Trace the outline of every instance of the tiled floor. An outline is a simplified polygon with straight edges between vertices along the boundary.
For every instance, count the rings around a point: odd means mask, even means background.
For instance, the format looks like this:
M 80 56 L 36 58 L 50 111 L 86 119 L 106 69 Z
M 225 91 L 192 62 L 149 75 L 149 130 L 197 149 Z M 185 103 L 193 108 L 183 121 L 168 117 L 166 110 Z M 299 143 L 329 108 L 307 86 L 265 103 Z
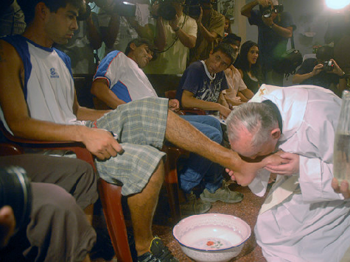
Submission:
M 242 187 L 235 185 L 231 185 L 231 188 L 244 194 L 244 198 L 242 202 L 237 204 L 225 204 L 221 202 L 214 203 L 209 213 L 220 213 L 233 215 L 243 219 L 251 226 L 252 232 L 256 223 L 256 218 L 261 205 L 264 199 L 256 196 L 246 187 Z M 187 257 L 182 251 L 179 244 L 174 238 L 172 234 L 172 226 L 163 226 L 155 223 L 153 230 L 155 235 L 157 235 L 162 238 L 164 242 L 169 248 L 177 259 L 181 262 L 188 262 L 192 260 Z M 255 242 L 254 234 L 252 233 L 252 235 L 245 245 L 240 255 L 232 260 L 230 261 L 241 262 L 267 262 L 262 255 L 260 247 Z

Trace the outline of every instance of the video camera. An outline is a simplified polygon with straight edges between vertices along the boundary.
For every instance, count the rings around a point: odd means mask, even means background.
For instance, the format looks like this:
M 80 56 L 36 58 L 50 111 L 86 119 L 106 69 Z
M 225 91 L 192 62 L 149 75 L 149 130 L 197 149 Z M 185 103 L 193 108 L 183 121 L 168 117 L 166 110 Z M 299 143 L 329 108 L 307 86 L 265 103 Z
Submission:
M 260 5 L 259 7 L 260 9 L 261 14 L 266 18 L 267 18 L 271 17 L 272 13 L 279 13 L 283 12 L 283 5 L 281 4 L 277 5 L 271 5 L 264 7 Z
M 184 7 L 184 13 L 189 16 L 195 19 L 196 19 L 200 16 L 201 12 L 201 8 L 204 10 L 209 10 L 211 9 L 211 5 L 216 4 L 216 1 L 210 0 L 186 0 Z
M 165 20 L 171 21 L 171 20 L 175 19 L 176 15 L 176 10 L 174 6 L 173 7 L 173 3 L 183 3 L 182 0 L 160 0 L 159 2 L 158 15 L 162 17 Z M 187 15 L 195 19 L 199 17 L 201 12 L 201 7 L 200 3 L 204 0 L 186 0 L 184 4 L 183 5 L 183 12 Z
M 184 13 L 189 16 L 195 19 L 196 19 L 200 16 L 201 10 L 200 0 L 186 0 L 184 7 Z
M 176 17 L 176 13 L 177 13 L 175 8 L 173 5 L 174 0 L 159 0 L 158 3 L 159 3 L 159 7 L 157 11 L 157 15 L 161 17 L 165 20 L 170 21 L 175 19 Z
M 31 203 L 32 199 L 30 182 L 27 177 L 24 169 L 19 167 L 10 167 L 6 168 L 0 168 L 0 208 L 6 205 L 10 206 L 13 210 L 16 221 L 16 231 L 26 224 L 29 220 L 30 215 L 31 211 Z
M 110 12 L 116 12 L 118 15 L 128 17 L 134 17 L 135 15 L 136 9 L 136 5 L 130 2 L 117 0 L 112 0 L 116 3 L 110 6 L 114 7 L 113 8 L 113 10 L 107 10 Z M 91 8 L 89 4 L 87 3 L 86 2 L 86 7 L 84 11 L 80 13 L 77 19 L 81 21 L 85 20 L 89 17 L 91 12 Z M 105 8 L 108 9 L 107 0 L 94 0 L 93 2 L 98 6 L 101 8 Z

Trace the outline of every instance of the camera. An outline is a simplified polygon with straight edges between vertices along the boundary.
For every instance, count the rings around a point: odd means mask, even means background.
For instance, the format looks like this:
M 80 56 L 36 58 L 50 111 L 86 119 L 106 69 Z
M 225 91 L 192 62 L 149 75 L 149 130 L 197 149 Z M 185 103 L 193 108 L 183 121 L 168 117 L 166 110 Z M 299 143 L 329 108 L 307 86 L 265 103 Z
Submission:
M 330 61 L 325 61 L 323 64 L 323 69 L 326 71 L 332 71 L 334 67 L 334 65 L 333 61 L 329 60 Z
M 110 12 L 116 12 L 118 15 L 126 17 L 134 17 L 135 15 L 136 9 L 136 5 L 132 3 L 125 1 L 113 0 L 113 4 L 109 6 L 108 7 L 107 0 L 94 0 L 93 2 L 98 6 Z M 81 21 L 85 20 L 89 17 L 91 12 L 91 8 L 89 4 L 87 2 L 84 9 L 79 15 L 77 19 Z M 109 9 L 112 8 L 112 10 Z
M 0 168 L 0 208 L 6 205 L 10 206 L 13 210 L 16 221 L 16 227 L 15 232 L 21 228 L 28 223 L 30 217 L 32 197 L 31 192 L 31 186 L 24 169 L 20 167 L 14 167 L 13 166 L 6 168 Z
M 175 19 L 176 17 L 176 13 L 177 13 L 175 8 L 172 3 L 176 1 L 168 0 L 160 0 L 159 3 L 159 7 L 157 13 L 157 15 L 161 17 L 165 20 L 170 21 Z
M 281 4 L 277 5 L 273 5 L 275 6 L 270 5 L 265 7 L 262 7 L 260 4 L 260 10 L 262 15 L 266 18 L 267 18 L 271 17 L 272 13 L 279 13 L 283 12 L 283 5 Z
M 200 16 L 201 10 L 200 0 L 186 0 L 184 7 L 184 10 L 183 10 L 185 14 L 195 19 L 196 19 Z

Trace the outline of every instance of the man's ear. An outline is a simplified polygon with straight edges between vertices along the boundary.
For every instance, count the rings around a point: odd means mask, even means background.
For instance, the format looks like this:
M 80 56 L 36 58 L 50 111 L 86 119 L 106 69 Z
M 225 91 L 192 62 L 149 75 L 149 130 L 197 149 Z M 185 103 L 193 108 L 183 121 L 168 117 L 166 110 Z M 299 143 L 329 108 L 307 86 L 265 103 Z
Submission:
M 40 2 L 36 5 L 35 9 L 35 13 L 36 11 L 37 16 L 44 20 L 47 16 L 47 15 L 50 11 L 46 5 L 42 2 Z
M 135 43 L 131 43 L 130 45 L 130 49 L 134 51 L 137 47 Z
M 272 130 L 270 134 L 271 134 L 271 137 L 275 140 L 279 140 L 281 136 L 281 132 L 279 128 L 276 128 Z

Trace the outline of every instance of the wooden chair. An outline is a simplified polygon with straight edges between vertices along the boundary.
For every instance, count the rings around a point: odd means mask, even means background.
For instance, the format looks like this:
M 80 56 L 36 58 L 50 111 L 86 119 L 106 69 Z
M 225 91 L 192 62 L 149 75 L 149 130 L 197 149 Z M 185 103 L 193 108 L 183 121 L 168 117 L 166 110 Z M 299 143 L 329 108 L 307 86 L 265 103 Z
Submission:
M 172 216 L 179 219 L 181 216 L 179 201 L 178 177 L 177 170 L 177 163 L 180 157 L 188 157 L 189 153 L 188 151 L 184 150 L 172 145 L 173 146 L 167 146 L 163 147 L 163 151 L 167 153 L 169 159 L 166 164 L 166 168 L 168 168 L 166 177 L 167 187 L 168 192 L 170 192 L 170 199 L 172 202 L 170 204 Z M 181 108 L 176 114 L 183 115 L 206 115 L 206 112 L 204 110 L 196 108 Z M 169 90 L 165 92 L 165 97 L 169 99 L 176 99 L 176 90 Z
M 179 197 L 179 189 L 178 180 L 177 165 L 179 158 L 188 158 L 189 152 L 183 149 L 170 145 L 165 144 L 161 150 L 167 154 L 167 158 L 165 162 L 165 184 L 168 196 L 168 200 L 170 208 L 172 223 L 177 223 L 181 218 L 180 204 Z
M 11 143 L 0 143 L 0 156 L 17 155 L 23 154 L 24 152 L 22 148 L 15 144 Z
M 122 198 L 121 191 L 122 186 L 119 181 L 115 181 L 117 184 L 112 184 L 100 179 L 99 182 L 99 191 L 107 226 L 114 250 L 116 254 L 118 261 L 125 262 L 132 262 L 132 258 L 128 242 L 127 232 L 121 201 Z M 96 172 L 96 168 L 92 154 L 86 149 L 82 143 L 70 142 L 39 141 L 20 138 L 14 136 L 8 132 L 0 120 L 0 130 L 3 136 L 8 141 L 5 143 L 0 143 L 0 155 L 15 154 L 20 154 L 24 152 L 24 148 L 57 150 L 58 149 L 71 151 L 75 153 L 78 159 L 81 159 L 91 164 Z

